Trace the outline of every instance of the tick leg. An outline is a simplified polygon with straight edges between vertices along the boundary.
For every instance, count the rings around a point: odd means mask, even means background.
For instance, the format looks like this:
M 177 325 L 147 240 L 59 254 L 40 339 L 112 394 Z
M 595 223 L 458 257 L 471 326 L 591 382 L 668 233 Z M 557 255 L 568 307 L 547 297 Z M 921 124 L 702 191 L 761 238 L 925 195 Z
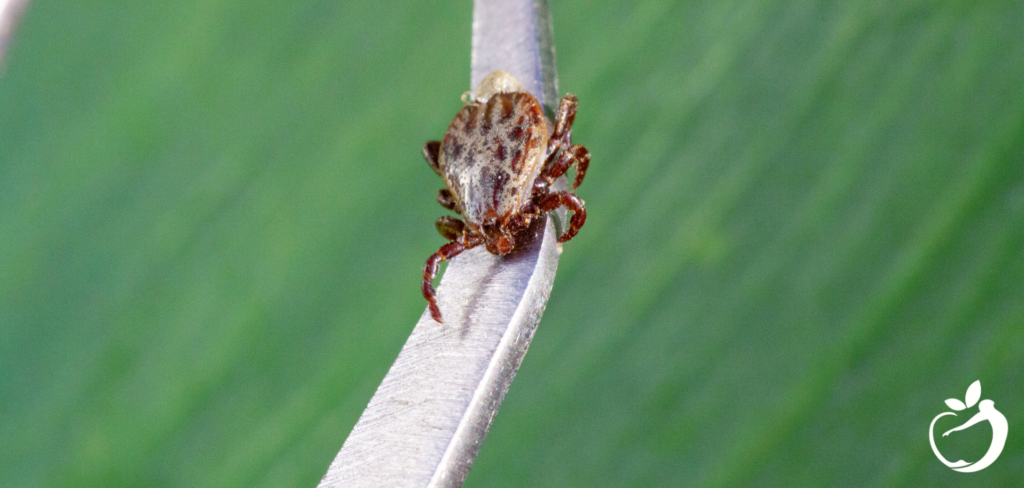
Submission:
M 458 219 L 448 216 L 441 216 L 436 222 L 436 227 L 440 234 L 448 240 L 453 241 L 457 240 L 462 234 L 465 228 L 464 222 Z
M 443 323 L 442 315 L 436 302 L 436 293 L 432 283 L 438 270 L 440 262 L 449 260 L 464 251 L 470 249 L 479 245 L 483 241 L 477 236 L 466 236 L 461 240 L 454 241 L 441 246 L 437 252 L 430 256 L 426 262 L 423 272 L 422 292 L 428 303 L 432 318 L 439 323 Z
M 560 139 L 570 132 L 576 115 L 578 103 L 578 98 L 572 94 L 568 94 L 560 100 L 558 111 L 556 115 L 555 126 L 551 137 L 554 139 Z
M 549 140 L 548 151 L 550 153 L 561 144 L 568 144 L 570 137 L 571 129 L 577 112 L 578 100 L 576 96 L 572 94 L 566 94 L 560 101 L 558 110 L 556 114 L 555 127 Z
M 437 200 L 440 205 L 445 208 L 456 212 L 460 214 L 458 207 L 450 190 L 446 188 L 438 191 Z
M 561 152 L 556 160 L 545 167 L 543 176 L 549 184 L 559 177 L 565 174 L 572 165 L 576 165 L 575 178 L 572 188 L 574 190 L 579 187 L 583 180 L 590 161 L 590 152 L 582 145 L 575 144 Z
M 448 260 L 465 250 L 465 246 L 460 242 L 454 241 L 441 246 L 437 252 L 430 256 L 426 262 L 423 272 L 422 290 L 423 296 L 427 299 L 432 318 L 439 323 L 443 323 L 442 315 L 436 302 L 436 293 L 432 283 L 438 270 L 440 262 Z
M 537 206 L 540 212 L 548 212 L 562 206 L 566 207 L 573 212 L 568 227 L 565 231 L 558 239 L 560 243 L 570 241 L 584 224 L 586 220 L 586 211 L 583 200 L 571 193 L 567 192 L 556 192 L 545 196 L 540 201 Z
M 541 214 L 532 200 L 531 200 L 526 202 L 519 212 L 512 216 L 506 225 L 506 228 L 511 236 L 528 227 L 534 218 Z
M 439 159 L 440 141 L 428 141 L 423 148 L 423 154 L 430 167 L 439 175 L 442 174 L 439 165 Z

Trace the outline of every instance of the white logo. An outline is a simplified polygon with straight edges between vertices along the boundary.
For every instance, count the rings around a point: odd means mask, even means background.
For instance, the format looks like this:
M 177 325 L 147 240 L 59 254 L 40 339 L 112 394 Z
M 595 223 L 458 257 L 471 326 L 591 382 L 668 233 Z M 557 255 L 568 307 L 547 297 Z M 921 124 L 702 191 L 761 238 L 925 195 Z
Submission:
M 997 459 L 1004 447 L 1008 432 L 1008 425 L 1005 416 L 994 408 L 994 401 L 985 399 L 978 403 L 981 395 L 980 379 L 971 384 L 966 393 L 965 402 L 955 399 L 949 399 L 945 400 L 946 405 L 955 411 L 963 411 L 978 404 L 979 412 L 963 424 L 944 433 L 943 438 L 953 432 L 963 430 L 983 421 L 989 421 L 993 432 L 992 440 L 988 450 L 981 459 L 973 463 L 962 460 L 951 462 L 945 459 L 939 451 L 935 443 L 934 434 L 934 427 L 937 420 L 942 417 L 949 415 L 957 416 L 955 412 L 944 412 L 935 417 L 931 423 L 929 430 L 929 437 L 932 449 L 939 460 L 949 467 L 959 472 L 974 472 L 982 470 L 990 465 Z

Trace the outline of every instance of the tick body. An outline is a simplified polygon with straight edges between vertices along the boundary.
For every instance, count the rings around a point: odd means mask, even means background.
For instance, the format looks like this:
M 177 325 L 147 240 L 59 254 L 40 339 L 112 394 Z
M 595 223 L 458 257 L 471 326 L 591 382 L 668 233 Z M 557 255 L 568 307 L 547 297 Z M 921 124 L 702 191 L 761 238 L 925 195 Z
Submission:
M 581 184 L 591 157 L 584 146 L 571 144 L 570 135 L 578 101 L 572 93 L 562 98 L 551 130 L 539 102 L 508 73 L 497 71 L 488 75 L 476 89 L 463 95 L 466 106 L 458 112 L 441 141 L 427 141 L 423 152 L 431 168 L 443 178 L 446 188 L 439 190 L 437 200 L 442 206 L 461 215 L 463 220 L 447 216 L 439 218 L 436 224 L 438 231 L 449 241 L 428 259 L 423 271 L 422 293 L 428 302 L 432 317 L 438 322 L 443 322 L 432 283 L 440 263 L 470 248 L 483 245 L 493 254 L 504 255 L 516 248 L 515 235 L 530 225 L 533 219 L 562 205 L 574 213 L 558 242 L 566 242 L 576 235 L 586 218 L 584 202 L 571 192 L 557 192 L 550 189 L 551 183 L 575 165 L 574 190 Z

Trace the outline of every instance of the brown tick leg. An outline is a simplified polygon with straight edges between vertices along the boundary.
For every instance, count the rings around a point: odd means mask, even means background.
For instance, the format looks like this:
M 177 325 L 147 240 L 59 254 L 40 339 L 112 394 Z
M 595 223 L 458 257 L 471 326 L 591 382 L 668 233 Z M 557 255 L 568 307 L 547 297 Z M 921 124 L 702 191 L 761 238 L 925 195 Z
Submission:
M 446 188 L 444 189 L 440 189 L 437 196 L 437 200 L 440 205 L 445 208 L 456 212 L 460 213 L 451 191 Z
M 428 141 L 423 148 L 423 154 L 426 160 L 433 171 L 439 175 L 442 174 L 439 165 L 439 152 L 441 144 L 440 141 Z
M 436 293 L 432 283 L 438 270 L 440 262 L 449 260 L 464 251 L 480 245 L 483 241 L 479 235 L 464 234 L 460 240 L 454 241 L 441 246 L 439 250 L 428 258 L 423 273 L 422 292 L 428 303 L 432 318 L 439 323 L 443 323 L 442 316 L 436 301 Z
M 558 110 L 556 114 L 555 125 L 554 129 L 548 143 L 548 150 L 549 154 L 554 152 L 558 145 L 563 144 L 567 144 L 569 140 L 569 135 L 577 112 L 578 100 L 576 96 L 572 94 L 566 94 L 560 101 Z
M 558 158 L 552 163 L 544 169 L 544 177 L 549 184 L 559 177 L 565 174 L 569 168 L 574 165 L 576 166 L 575 180 L 572 187 L 573 190 L 579 187 L 583 180 L 590 161 L 590 152 L 582 145 L 575 144 L 561 152 Z
M 436 227 L 440 234 L 447 240 L 454 241 L 458 239 L 465 229 L 465 225 L 463 221 L 449 216 L 441 216 L 436 222 Z
M 527 201 L 520 211 L 511 217 L 505 227 L 509 234 L 513 235 L 528 227 L 532 221 L 539 213 L 536 207 L 532 201 Z
M 460 241 L 454 241 L 441 246 L 437 252 L 430 256 L 426 262 L 423 272 L 422 291 L 423 295 L 426 299 L 433 319 L 439 323 L 443 323 L 442 315 L 436 302 L 436 293 L 432 283 L 438 270 L 440 262 L 448 260 L 465 250 L 465 246 Z
M 543 197 L 537 206 L 540 212 L 548 212 L 560 207 L 564 206 L 573 212 L 568 227 L 565 231 L 558 239 L 560 243 L 570 241 L 584 224 L 586 220 L 586 211 L 583 200 L 571 193 L 567 192 L 556 192 Z

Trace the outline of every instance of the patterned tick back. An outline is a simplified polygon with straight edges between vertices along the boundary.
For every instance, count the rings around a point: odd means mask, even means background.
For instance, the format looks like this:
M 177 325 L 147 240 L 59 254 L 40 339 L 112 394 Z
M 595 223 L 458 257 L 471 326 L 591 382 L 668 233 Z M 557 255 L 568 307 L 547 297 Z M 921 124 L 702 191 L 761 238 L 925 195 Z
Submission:
M 547 122 L 539 102 L 525 90 L 508 93 L 494 93 L 485 103 L 471 102 L 457 114 L 443 138 L 439 156 L 439 165 L 444 179 L 469 227 L 476 228 L 495 222 L 504 223 L 530 199 L 534 181 L 541 169 L 548 136 Z

